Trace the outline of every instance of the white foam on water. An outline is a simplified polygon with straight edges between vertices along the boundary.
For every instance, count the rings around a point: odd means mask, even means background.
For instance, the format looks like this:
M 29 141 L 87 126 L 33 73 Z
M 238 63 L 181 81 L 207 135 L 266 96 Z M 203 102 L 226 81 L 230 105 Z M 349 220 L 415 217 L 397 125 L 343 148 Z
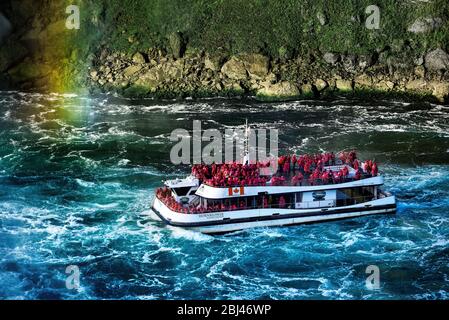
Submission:
M 128 165 L 131 161 L 132 160 L 126 159 L 120 159 L 117 164 L 119 166 L 124 166 Z
M 197 298 L 200 291 L 191 288 L 215 289 L 216 297 L 256 298 L 262 296 L 281 298 L 401 298 L 410 296 L 402 293 L 389 294 L 360 292 L 364 284 L 351 268 L 362 261 L 383 261 L 388 268 L 416 258 L 420 267 L 436 274 L 442 270 L 438 254 L 448 246 L 446 209 L 449 204 L 446 186 L 448 166 L 407 167 L 400 165 L 386 165 L 387 190 L 392 189 L 399 198 L 398 215 L 391 217 L 375 217 L 345 222 L 328 223 L 320 225 L 248 230 L 215 237 L 171 227 L 139 217 L 137 213 L 149 208 L 149 197 L 160 176 L 167 176 L 167 171 L 126 161 L 135 158 L 120 152 L 106 160 L 96 160 L 89 149 L 119 140 L 124 144 L 138 142 L 165 144 L 169 134 L 151 130 L 152 137 L 143 137 L 131 120 L 136 116 L 151 120 L 156 112 L 172 124 L 205 114 L 210 115 L 209 124 L 217 124 L 221 128 L 244 128 L 223 115 L 231 112 L 256 113 L 254 127 L 281 128 L 281 142 L 285 144 L 282 134 L 291 136 L 290 130 L 299 135 L 294 143 L 302 151 L 326 149 L 331 136 L 336 141 L 367 132 L 393 132 L 403 144 L 402 132 L 410 133 L 417 142 L 430 135 L 444 138 L 448 136 L 448 107 L 435 106 L 429 111 L 423 110 L 403 111 L 400 104 L 395 108 L 388 106 L 346 106 L 343 99 L 335 106 L 316 106 L 317 102 L 301 102 L 247 106 L 242 103 L 235 106 L 210 100 L 198 104 L 193 102 L 154 106 L 134 105 L 125 99 L 123 107 L 120 102 L 94 99 L 88 111 L 92 115 L 84 119 L 56 119 L 60 111 L 85 112 L 77 102 L 69 101 L 69 106 L 63 110 L 63 98 L 50 107 L 43 101 L 45 96 L 24 95 L 23 101 L 17 96 L 6 101 L 6 122 L 14 127 L 14 136 L 5 144 L 13 150 L 9 155 L 2 154 L 1 161 L 14 163 L 13 168 L 2 171 L 6 178 L 20 179 L 20 187 L 6 180 L 4 197 L 10 199 L 13 192 L 17 192 L 17 200 L 0 203 L 1 234 L 8 239 L 21 239 L 22 243 L 6 242 L 0 248 L 4 261 L 16 261 L 19 266 L 46 266 L 84 261 L 90 264 L 118 258 L 134 273 L 131 280 L 114 279 L 111 283 L 115 296 L 133 298 Z M 50 150 L 49 160 L 57 162 L 66 154 L 64 160 L 84 169 L 73 173 L 71 166 L 51 175 L 20 177 L 22 161 L 35 154 L 37 147 Z M 447 295 L 447 276 L 440 283 L 442 290 L 428 289 L 421 278 L 409 283 L 420 290 L 413 298 L 441 298 Z M 21 276 L 10 285 L 16 288 L 8 296 L 36 298 L 42 287 L 22 295 L 26 284 Z M 100 299 L 109 296 L 86 287 L 82 297 Z M 129 182 L 134 175 L 153 181 L 146 186 L 136 187 Z M 123 292 L 124 288 L 132 290 L 134 286 L 146 287 L 148 294 L 136 296 Z M 93 272 L 91 281 L 110 281 L 107 272 Z M 292 110 L 299 120 L 278 119 L 279 111 L 288 112 Z M 46 190 L 53 192 L 62 181 L 61 194 L 47 196 Z M 283 266 L 269 264 L 277 259 L 284 259 Z M 282 286 L 281 280 L 298 282 Z M 24 120 L 20 127 L 13 123 Z M 428 269 L 429 261 L 433 261 L 432 269 Z M 311 285 L 300 281 L 316 281 Z M 143 269 L 138 267 L 141 262 L 146 264 Z M 248 270 L 248 274 L 242 274 L 241 269 Z M 160 266 L 168 259 L 168 266 Z M 172 176 L 183 175 L 177 171 Z M 49 180 L 42 184 L 39 179 Z
M 256 237 L 260 237 L 265 238 L 265 237 L 270 238 L 281 238 L 285 236 L 284 234 L 280 232 L 277 228 L 257 228 L 253 230 L 255 230 L 255 233 Z
M 87 188 L 91 188 L 96 186 L 97 185 L 93 182 L 86 181 L 78 178 L 75 179 L 75 180 L 77 184 L 83 187 Z
M 196 231 L 193 231 L 177 227 L 169 226 L 166 227 L 171 230 L 171 236 L 178 239 L 180 238 L 197 242 L 209 242 L 214 240 L 213 236 L 206 235 Z
M 119 203 L 115 202 L 110 203 L 106 204 L 93 203 L 94 206 L 101 209 L 110 209 L 115 208 L 119 206 Z

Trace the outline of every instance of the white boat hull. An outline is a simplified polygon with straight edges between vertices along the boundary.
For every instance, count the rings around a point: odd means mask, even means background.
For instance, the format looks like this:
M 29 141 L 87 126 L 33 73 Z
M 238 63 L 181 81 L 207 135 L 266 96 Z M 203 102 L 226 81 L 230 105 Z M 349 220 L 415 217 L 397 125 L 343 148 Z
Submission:
M 243 210 L 197 214 L 185 214 L 172 211 L 156 198 L 155 200 L 150 215 L 156 219 L 164 221 L 166 224 L 197 231 L 208 234 L 217 234 L 258 227 L 268 227 L 293 225 L 359 217 L 368 215 L 394 213 L 396 212 L 396 202 L 394 196 L 388 197 L 350 206 L 312 209 L 282 209 L 274 208 Z
M 208 226 L 193 228 L 191 229 L 207 234 L 213 234 L 226 233 L 244 229 L 259 227 L 269 227 L 284 226 L 304 224 L 311 223 L 315 223 L 327 221 L 351 218 L 364 216 L 368 215 L 393 213 L 397 210 L 394 209 L 384 209 L 380 210 L 375 210 L 368 212 L 356 212 L 341 214 L 333 214 L 319 215 L 311 217 L 297 218 L 290 218 L 284 219 L 263 221 L 259 221 L 244 223 L 238 223 L 226 225 Z
M 146 210 L 142 212 L 141 213 L 140 215 L 149 217 L 151 219 L 157 221 L 163 221 L 151 208 L 150 210 Z

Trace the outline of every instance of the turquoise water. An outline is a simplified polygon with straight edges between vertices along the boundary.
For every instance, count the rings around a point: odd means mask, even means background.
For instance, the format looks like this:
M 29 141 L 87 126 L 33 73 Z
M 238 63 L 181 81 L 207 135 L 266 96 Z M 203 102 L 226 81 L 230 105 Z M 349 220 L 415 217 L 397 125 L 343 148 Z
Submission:
M 12 299 L 341 299 L 448 299 L 449 286 L 449 107 L 422 103 L 410 104 L 391 101 L 370 102 L 341 100 L 332 102 L 310 101 L 265 104 L 249 100 L 157 101 L 120 99 L 109 96 L 89 97 L 70 95 L 49 95 L 2 92 L 0 96 L 0 298 Z M 209 236 L 166 226 L 148 219 L 140 213 L 149 208 L 153 190 L 163 179 L 185 175 L 187 168 L 172 166 L 169 161 L 170 133 L 175 128 L 192 129 L 192 120 L 203 120 L 203 128 L 242 128 L 246 117 L 254 127 L 280 129 L 280 152 L 306 152 L 333 151 L 356 148 L 362 158 L 376 158 L 386 181 L 386 188 L 398 197 L 398 211 L 396 215 L 366 217 L 336 222 L 291 227 L 254 229 L 221 236 Z M 378 265 L 380 272 L 380 290 L 372 291 L 365 287 L 366 269 L 370 265 Z M 66 289 L 67 265 L 77 265 L 81 271 L 79 290 Z

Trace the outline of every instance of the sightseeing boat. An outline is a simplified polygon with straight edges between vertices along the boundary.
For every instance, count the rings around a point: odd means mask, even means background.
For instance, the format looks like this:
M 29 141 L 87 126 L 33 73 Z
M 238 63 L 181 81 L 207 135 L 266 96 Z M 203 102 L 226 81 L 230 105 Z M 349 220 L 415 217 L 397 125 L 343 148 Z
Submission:
M 327 221 L 378 214 L 396 213 L 395 197 L 381 188 L 385 180 L 378 174 L 377 164 L 370 160 L 361 162 L 356 156 L 356 152 L 343 152 L 336 156 L 332 153 L 309 155 L 280 156 L 277 160 L 277 170 L 269 176 L 262 173 L 270 166 L 270 162 L 264 163 L 257 162 L 252 164 L 235 162 L 225 164 L 193 165 L 191 175 L 183 179 L 168 180 L 164 182 L 165 186 L 156 190 L 150 211 L 146 213 L 168 225 L 185 228 L 208 234 L 218 234 L 256 227 L 283 226 Z

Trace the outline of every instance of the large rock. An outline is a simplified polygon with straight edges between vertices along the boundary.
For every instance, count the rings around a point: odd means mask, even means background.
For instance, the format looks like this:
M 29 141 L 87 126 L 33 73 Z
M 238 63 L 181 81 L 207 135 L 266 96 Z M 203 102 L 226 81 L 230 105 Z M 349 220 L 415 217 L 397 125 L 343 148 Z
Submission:
M 172 81 L 178 81 L 183 75 L 183 64 L 180 59 L 176 61 L 168 62 L 169 63 L 159 65 L 150 69 L 140 76 L 138 80 L 134 83 L 137 85 L 143 87 L 150 88 L 155 88 L 165 83 Z
M 431 94 L 435 97 L 441 102 L 445 102 L 448 97 L 449 99 L 449 83 L 436 81 L 427 82 L 426 80 L 422 79 L 417 79 L 412 81 L 411 81 L 406 84 L 406 89 L 409 91 L 420 94 Z
M 337 79 L 336 82 L 336 88 L 341 91 L 352 91 L 353 87 L 353 83 L 351 80 Z
M 275 73 L 270 72 L 264 79 L 263 81 L 256 81 L 254 82 L 258 85 L 257 86 L 256 90 L 266 86 L 269 86 L 276 83 L 277 81 L 277 77 Z M 257 85 L 254 85 L 255 88 L 256 86 Z
M 323 55 L 323 60 L 329 64 L 334 65 L 340 60 L 340 56 L 337 54 L 329 52 L 328 52 Z
M 98 76 L 98 71 L 94 70 L 92 70 L 89 72 L 90 78 L 94 81 L 98 81 L 99 77 Z
M 220 57 L 216 56 L 212 56 L 208 54 L 206 54 L 204 61 L 204 65 L 206 69 L 209 69 L 213 71 L 217 71 L 220 69 L 221 65 Z
M 308 83 L 301 85 L 301 94 L 304 96 L 312 96 L 314 95 L 313 88 L 312 84 Z
M 243 80 L 247 79 L 248 75 L 253 79 L 260 80 L 264 78 L 268 74 L 269 70 L 269 58 L 260 54 L 241 54 L 233 57 L 222 66 L 221 72 L 229 78 L 236 80 Z
M 425 76 L 425 71 L 426 71 L 424 67 L 424 66 L 421 65 L 414 68 L 414 74 L 419 77 L 422 78 L 426 77 Z
M 159 86 L 163 81 L 163 72 L 161 72 L 161 68 L 157 67 L 156 67 L 149 70 L 140 76 L 138 80 L 134 83 L 137 85 L 142 87 L 151 88 L 155 88 Z
M 300 91 L 297 86 L 292 83 L 288 81 L 278 82 L 280 83 L 271 84 L 267 84 L 257 92 L 257 96 L 263 98 L 285 99 L 292 98 L 296 97 L 300 95 Z
M 356 56 L 352 54 L 347 54 L 349 55 L 345 55 L 342 59 L 342 63 L 345 70 L 346 71 L 352 73 L 353 73 L 356 71 L 357 63 L 357 58 Z
M 268 74 L 269 70 L 269 58 L 263 55 L 259 54 L 249 54 L 240 56 L 240 59 L 243 63 L 247 71 L 251 78 L 262 79 Z
M 447 70 L 449 69 L 449 56 L 446 52 L 441 49 L 437 49 L 427 53 L 425 57 L 425 66 L 427 69 L 432 71 Z
M 372 79 L 369 75 L 365 74 L 362 74 L 355 77 L 354 81 L 354 85 L 356 89 L 371 89 L 373 84 L 373 80 Z
M 182 37 L 180 33 L 176 32 L 169 34 L 169 43 L 171 50 L 171 52 L 175 58 L 179 58 L 183 56 L 184 50 L 184 42 Z
M 137 73 L 142 69 L 142 66 L 138 65 L 132 65 L 124 69 L 123 74 L 124 77 L 127 78 L 131 77 Z
M 386 64 L 391 75 L 397 70 L 405 72 L 405 71 L 410 72 L 412 71 L 413 65 L 414 64 L 410 57 L 404 56 L 398 55 L 400 56 L 393 55 L 395 56 L 389 56 L 386 61 Z
M 242 80 L 247 79 L 247 71 L 245 66 L 243 62 L 237 57 L 233 57 L 223 65 L 221 69 L 221 72 L 229 78 L 231 79 L 238 80 Z
M 446 102 L 449 98 L 449 83 L 443 82 L 432 82 L 429 84 L 432 89 L 432 94 L 441 102 Z
M 442 19 L 437 17 L 429 17 L 425 18 L 418 18 L 416 21 L 415 19 L 414 23 L 406 30 L 413 33 L 425 33 L 438 29 L 442 24 Z
M 418 93 L 428 92 L 431 90 L 430 89 L 427 82 L 423 79 L 415 79 L 417 80 L 413 80 L 406 83 L 405 88 L 410 91 Z
M 387 80 L 377 80 L 373 82 L 373 88 L 380 91 L 388 91 L 392 90 L 395 86 L 395 83 L 391 81 Z
M 184 66 L 183 61 L 179 60 L 178 60 L 166 64 L 162 69 L 164 75 L 166 79 L 171 80 L 179 80 L 182 76 L 184 68 Z
M 360 55 L 358 58 L 358 67 L 363 70 L 373 65 L 374 61 L 373 55 L 369 54 L 365 55 Z
M 317 79 L 314 83 L 314 85 L 318 91 L 321 91 L 324 90 L 327 86 L 328 88 L 328 84 L 325 80 L 321 79 Z
M 146 60 L 143 54 L 139 52 L 138 52 L 134 54 L 132 58 L 132 61 L 137 64 L 142 64 L 146 62 Z
M 421 55 L 420 55 L 416 57 L 413 61 L 415 65 L 420 66 L 424 64 L 424 57 Z

